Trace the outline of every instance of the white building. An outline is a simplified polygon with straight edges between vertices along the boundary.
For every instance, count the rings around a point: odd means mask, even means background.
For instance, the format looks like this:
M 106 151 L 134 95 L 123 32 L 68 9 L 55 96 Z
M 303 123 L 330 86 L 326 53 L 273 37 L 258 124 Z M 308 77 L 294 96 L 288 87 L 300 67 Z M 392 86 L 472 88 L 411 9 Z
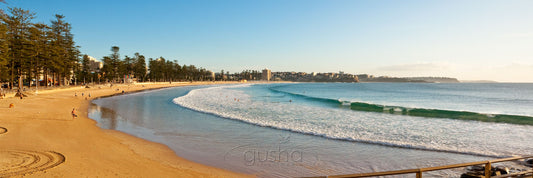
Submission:
M 262 72 L 262 80 L 270 81 L 272 76 L 271 72 L 272 71 L 268 69 L 264 69 Z
M 100 71 L 103 67 L 103 62 L 98 61 L 97 59 L 91 56 L 88 56 L 89 62 L 89 72 L 91 73 L 95 73 L 100 72 Z

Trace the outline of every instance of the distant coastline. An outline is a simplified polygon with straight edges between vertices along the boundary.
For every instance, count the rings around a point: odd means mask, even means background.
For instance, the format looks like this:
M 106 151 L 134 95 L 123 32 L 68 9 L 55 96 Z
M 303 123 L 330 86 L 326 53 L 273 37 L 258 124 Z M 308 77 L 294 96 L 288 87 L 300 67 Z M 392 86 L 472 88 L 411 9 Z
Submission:
M 368 78 L 360 79 L 361 82 L 400 82 L 405 83 L 403 82 L 412 83 L 460 83 L 459 79 L 454 78 L 444 77 L 407 77 L 403 78 L 395 77 L 376 77 L 374 78 Z
M 462 82 L 455 78 L 445 77 L 396 77 L 382 76 L 376 77 L 372 75 L 366 74 L 358 74 L 358 75 L 343 73 L 345 72 L 333 73 L 321 73 L 289 72 L 272 72 L 272 81 L 281 81 L 304 82 L 345 82 L 349 83 L 354 82 L 383 82 L 406 83 L 458 83 Z

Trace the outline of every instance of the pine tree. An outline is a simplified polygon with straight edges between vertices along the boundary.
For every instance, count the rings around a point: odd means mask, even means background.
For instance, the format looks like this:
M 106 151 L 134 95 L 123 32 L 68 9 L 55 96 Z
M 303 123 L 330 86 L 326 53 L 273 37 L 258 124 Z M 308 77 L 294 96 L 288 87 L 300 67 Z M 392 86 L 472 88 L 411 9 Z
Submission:
M 8 67 L 7 69 L 8 60 L 9 54 L 8 56 L 9 48 L 8 43 L 9 45 L 7 30 L 7 25 L 2 21 L 0 21 L 0 82 L 4 82 L 8 80 L 9 75 L 8 74 Z M 0 14 L 1 17 L 3 15 L 1 14 Z
M 113 67 L 111 58 L 108 56 L 104 56 L 102 60 L 103 62 L 102 75 L 106 81 L 107 82 L 112 81 L 114 77 L 113 74 Z
M 94 81 L 93 76 L 90 75 L 91 71 L 90 67 L 90 60 L 88 55 L 83 55 L 81 65 L 82 67 L 79 73 L 78 79 L 84 83 L 88 82 L 89 81 Z
M 75 70 L 79 69 L 79 58 L 80 52 L 73 39 L 73 34 L 69 31 L 71 31 L 71 25 L 64 20 L 65 16 L 57 14 L 55 14 L 56 19 L 51 21 L 52 24 L 51 29 L 51 35 L 52 39 L 51 46 L 51 62 L 49 67 L 57 78 L 61 85 L 69 84 L 70 82 L 71 76 Z
M 113 79 L 111 79 L 115 82 L 117 82 L 119 77 L 119 67 L 121 64 L 120 56 L 119 51 L 120 48 L 117 46 L 112 46 L 111 50 L 112 52 L 112 54 L 110 55 L 112 70 L 112 75 Z
M 22 77 L 23 73 L 28 67 L 26 64 L 27 60 L 31 58 L 29 52 L 29 39 L 28 32 L 31 25 L 31 20 L 34 18 L 35 14 L 30 12 L 30 11 L 19 8 L 8 8 L 11 15 L 2 15 L 2 20 L 7 27 L 7 33 L 8 49 L 7 65 L 9 73 L 10 87 L 12 89 L 15 82 L 15 78 L 18 78 L 18 85 L 20 89 L 22 86 Z
M 139 54 L 140 53 L 135 53 L 134 61 L 135 59 L 135 61 L 133 69 L 135 77 L 136 77 L 138 81 L 144 81 L 144 77 L 146 76 L 146 63 L 145 58 L 144 56 Z
M 49 38 L 48 34 L 49 32 L 49 28 L 47 25 L 40 23 L 36 23 L 30 28 L 31 52 L 30 66 L 29 75 L 30 80 L 35 78 L 36 85 L 38 87 L 39 77 L 42 73 L 43 67 L 48 59 L 49 53 Z

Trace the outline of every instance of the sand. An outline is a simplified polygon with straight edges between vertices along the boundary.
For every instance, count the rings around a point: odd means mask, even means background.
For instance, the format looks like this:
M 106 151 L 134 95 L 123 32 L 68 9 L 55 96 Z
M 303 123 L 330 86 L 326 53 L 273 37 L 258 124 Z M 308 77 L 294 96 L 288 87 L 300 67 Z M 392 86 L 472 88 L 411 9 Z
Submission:
M 27 92 L 29 96 L 23 99 L 12 97 L 0 100 L 0 177 L 109 177 L 252 177 L 250 176 L 199 164 L 181 158 L 166 146 L 138 138 L 118 131 L 101 129 L 97 126 L 95 121 L 88 118 L 87 113 L 90 100 L 97 97 L 121 94 L 123 90 L 127 92 L 166 87 L 196 84 L 214 84 L 211 82 L 203 83 L 167 83 L 136 85 L 115 85 L 111 88 L 107 86 L 89 88 L 75 87 L 65 89 L 41 90 L 36 94 Z M 71 112 L 74 107 L 78 117 L 73 119 Z M 14 103 L 14 108 L 9 108 L 10 103 Z M 90 92 L 91 98 L 85 99 Z M 82 98 L 81 93 L 85 94 Z M 74 96 L 76 92 L 78 96 Z

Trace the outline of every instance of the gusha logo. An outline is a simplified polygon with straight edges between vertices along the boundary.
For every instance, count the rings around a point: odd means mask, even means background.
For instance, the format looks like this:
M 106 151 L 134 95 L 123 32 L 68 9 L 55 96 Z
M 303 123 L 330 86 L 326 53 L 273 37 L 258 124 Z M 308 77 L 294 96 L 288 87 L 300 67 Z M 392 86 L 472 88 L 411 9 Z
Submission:
M 288 147 L 290 140 L 290 136 L 285 137 L 283 136 L 279 136 L 278 143 L 273 145 L 267 146 L 261 146 L 258 144 L 250 144 L 238 146 L 233 148 L 225 154 L 224 159 L 232 153 L 242 151 L 241 154 L 236 156 L 242 156 L 245 166 L 268 165 L 275 165 L 273 164 L 282 165 L 290 165 L 303 162 L 304 154 L 302 151 L 297 149 Z

